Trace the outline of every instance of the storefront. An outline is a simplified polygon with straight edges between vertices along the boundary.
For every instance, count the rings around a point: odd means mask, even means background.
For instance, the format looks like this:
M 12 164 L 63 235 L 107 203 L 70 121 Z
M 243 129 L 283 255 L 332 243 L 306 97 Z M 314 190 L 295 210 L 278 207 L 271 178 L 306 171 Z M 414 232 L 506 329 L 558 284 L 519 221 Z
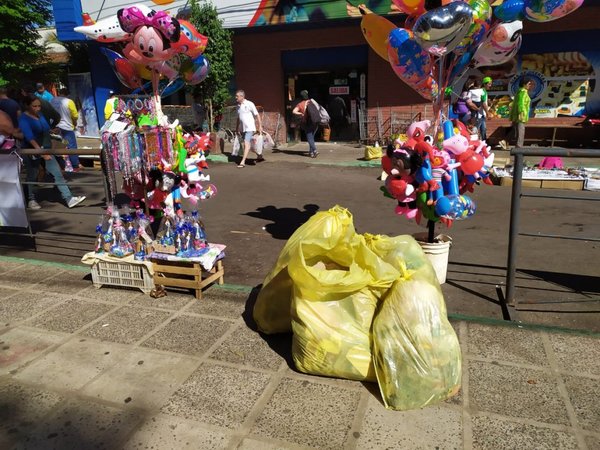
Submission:
M 357 139 L 360 117 L 375 116 L 380 127 L 390 127 L 395 113 L 430 113 L 429 103 L 397 78 L 388 64 L 368 47 L 360 29 L 360 15 L 356 7 L 360 2 L 333 0 L 327 2 L 283 1 L 249 1 L 242 6 L 235 0 L 224 0 L 215 3 L 225 26 L 233 30 L 235 77 L 233 87 L 245 90 L 248 97 L 267 111 L 278 113 L 285 119 L 288 138 L 295 136 L 289 122 L 291 110 L 301 91 L 306 90 L 320 103 L 332 109 L 333 138 L 339 140 Z M 600 0 L 587 0 L 580 9 L 559 21 L 543 23 L 525 22 L 523 46 L 516 60 L 508 65 L 479 71 L 493 76 L 496 108 L 501 117 L 505 114 L 511 79 L 522 70 L 540 71 L 548 84 L 537 101 L 535 114 L 547 117 L 600 113 L 600 90 L 595 87 L 600 72 L 597 45 L 600 35 L 595 19 L 600 16 Z M 81 12 L 89 12 L 94 19 L 100 21 L 114 16 L 122 3 L 116 0 L 53 0 L 58 36 L 61 40 L 83 40 L 83 36 L 72 29 L 82 23 Z M 103 105 L 108 91 L 120 87 L 96 47 L 92 45 L 92 81 L 97 105 Z M 400 26 L 405 17 L 394 12 L 391 0 L 372 0 L 364 2 L 373 12 L 385 15 Z M 155 9 L 166 9 L 175 14 L 188 3 L 183 0 L 139 1 Z

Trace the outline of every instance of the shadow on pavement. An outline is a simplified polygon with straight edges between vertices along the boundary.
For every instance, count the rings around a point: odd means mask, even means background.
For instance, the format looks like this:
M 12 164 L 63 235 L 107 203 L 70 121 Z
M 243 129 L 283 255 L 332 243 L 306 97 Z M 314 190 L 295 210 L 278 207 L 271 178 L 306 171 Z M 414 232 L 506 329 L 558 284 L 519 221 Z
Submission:
M 278 208 L 272 205 L 258 207 L 255 211 L 244 213 L 245 215 L 270 221 L 273 222 L 266 225 L 264 229 L 276 239 L 285 240 L 290 238 L 293 233 L 320 209 L 319 205 L 313 204 L 305 204 L 302 211 L 297 208 Z
M 292 333 L 282 333 L 269 335 L 259 331 L 256 322 L 254 321 L 253 314 L 254 307 L 256 303 L 258 295 L 263 285 L 261 284 L 254 287 L 250 293 L 245 305 L 245 309 L 242 316 L 247 326 L 252 330 L 258 332 L 262 339 L 268 344 L 270 348 L 284 359 L 291 370 L 297 372 L 292 357 Z
M 581 293 L 596 294 L 600 293 L 600 277 L 589 276 L 587 275 L 563 273 L 544 271 L 520 269 L 518 271 L 536 278 L 553 284 L 562 286 L 574 292 Z

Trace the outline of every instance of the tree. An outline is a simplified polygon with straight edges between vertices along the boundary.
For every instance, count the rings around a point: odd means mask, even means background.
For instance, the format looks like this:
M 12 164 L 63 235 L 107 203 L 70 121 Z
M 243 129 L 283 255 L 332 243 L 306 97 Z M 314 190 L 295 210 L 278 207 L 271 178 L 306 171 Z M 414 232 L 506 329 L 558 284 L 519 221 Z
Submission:
M 234 73 L 233 66 L 233 56 L 232 33 L 223 27 L 223 22 L 218 16 L 216 8 L 209 0 L 203 1 L 199 4 L 197 0 L 191 0 L 191 12 L 190 21 L 200 33 L 208 37 L 209 41 L 204 54 L 210 65 L 210 70 L 206 79 L 192 89 L 193 94 L 198 96 L 208 103 L 209 107 L 210 123 L 212 129 L 212 114 L 220 112 L 227 100 L 231 98 L 229 86 Z
M 30 72 L 45 61 L 46 56 L 44 46 L 37 43 L 38 37 L 37 28 L 50 22 L 52 18 L 51 5 L 50 0 L 12 0 L 0 2 L 0 52 L 2 59 L 0 66 L 0 85 L 21 83 L 24 75 Z

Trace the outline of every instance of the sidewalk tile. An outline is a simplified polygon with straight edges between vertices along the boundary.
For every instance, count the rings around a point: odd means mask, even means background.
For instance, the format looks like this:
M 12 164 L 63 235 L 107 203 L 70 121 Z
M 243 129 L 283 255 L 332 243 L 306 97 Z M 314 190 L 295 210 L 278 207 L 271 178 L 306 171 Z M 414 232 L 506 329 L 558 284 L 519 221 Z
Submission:
M 13 289 L 4 287 L 0 289 L 0 299 L 4 298 L 9 297 L 19 292 L 21 292 L 17 289 Z
M 43 418 L 30 437 L 29 442 L 23 446 L 24 448 L 39 449 L 43 448 L 66 449 L 90 449 L 94 448 L 111 449 L 121 448 L 128 436 L 141 420 L 136 413 L 115 408 L 92 402 L 80 400 L 71 400 L 63 404 L 52 414 Z
M 229 438 L 227 433 L 207 428 L 200 423 L 178 417 L 173 417 L 165 415 L 157 415 L 145 421 L 140 428 L 129 440 L 123 450 L 156 449 L 181 449 L 185 448 L 206 450 L 219 449 L 226 449 Z
M 589 431 L 599 432 L 600 428 L 600 380 L 586 378 L 573 376 L 565 376 L 564 379 L 568 394 L 575 411 L 578 421 L 581 427 Z
M 150 351 L 141 349 L 135 349 L 115 365 L 103 373 L 83 390 L 85 394 L 113 402 L 122 404 L 127 407 L 160 408 L 177 388 L 187 379 L 197 366 L 197 362 L 185 357 L 174 356 L 154 353 Z
M 109 302 L 126 304 L 124 303 L 132 302 L 142 297 L 144 294 L 138 289 L 115 288 L 107 286 L 102 286 L 101 288 L 97 288 L 92 285 L 85 289 L 77 293 L 77 297 L 89 300 L 107 301 Z
M 0 274 L 3 274 L 9 271 L 17 269 L 23 265 L 22 263 L 19 263 L 7 261 L 0 261 Z
M 128 301 L 128 304 L 138 306 L 151 307 L 176 311 L 180 310 L 195 298 L 190 294 L 185 294 L 174 292 L 168 292 L 167 296 L 157 298 L 153 298 L 148 295 L 144 295 L 132 299 Z
M 357 442 L 356 448 L 368 450 L 378 448 L 419 449 L 459 449 L 463 448 L 462 427 L 462 414 L 459 409 L 446 407 L 442 405 L 429 406 L 423 409 L 404 411 L 395 411 L 386 409 L 376 397 L 370 397 Z
M 320 383 L 283 378 L 279 385 L 252 429 L 252 434 L 265 436 L 303 445 L 325 449 L 338 449 L 343 448 L 352 424 L 353 418 L 360 399 L 360 392 L 346 389 L 338 388 Z
M 258 333 L 248 328 L 244 324 L 225 340 L 209 357 L 217 360 L 240 364 L 268 370 L 277 371 L 284 358 L 278 354 L 269 345 L 265 339 Z M 268 339 L 273 340 L 274 336 L 267 336 Z
M 34 321 L 32 326 L 40 328 L 68 333 L 72 333 L 98 318 L 111 310 L 114 306 L 104 304 L 88 302 L 73 299 L 45 313 Z
M 58 394 L 35 388 L 22 385 L 17 382 L 11 380 L 6 383 L 0 383 L 0 448 L 11 448 L 10 443 L 15 444 L 19 442 L 24 442 L 31 434 L 33 427 L 51 411 L 63 398 Z
M 237 448 L 237 450 L 297 450 L 300 448 L 305 448 L 309 450 L 315 447 L 307 447 L 299 446 L 296 444 L 291 444 L 287 445 L 279 443 L 273 443 L 258 439 L 249 438 L 245 438 L 240 444 Z
M 162 409 L 164 413 L 223 427 L 236 429 L 241 425 L 269 382 L 269 375 L 262 373 L 205 363 L 193 373 L 173 395 L 168 402 Z
M 68 336 L 55 333 L 50 333 L 46 331 L 18 328 L 14 328 L 0 336 L 0 375 L 8 374 L 15 369 L 34 359 L 50 346 L 57 344 Z
M 91 327 L 83 331 L 82 335 L 88 336 L 96 339 L 127 344 L 133 344 L 170 317 L 171 313 L 140 308 L 122 307 L 102 319 Z
M 65 270 L 67 271 L 62 271 L 55 276 L 44 280 L 37 285 L 36 284 L 36 289 L 43 289 L 47 291 L 67 295 L 73 295 L 89 287 L 91 281 L 83 278 L 87 275 L 84 273 L 79 271 L 75 271 Z
M 233 291 L 215 287 L 211 287 L 202 293 L 202 299 L 196 301 L 186 312 L 189 312 L 225 318 L 230 318 L 235 319 L 240 317 L 244 311 L 247 299 L 250 293 L 246 292 Z
M 541 366 L 549 366 L 540 333 L 512 327 L 494 326 L 484 325 L 473 323 L 468 323 L 468 353 L 481 357 L 501 361 Z
M 591 337 L 561 334 L 548 333 L 552 348 L 559 364 L 559 369 L 566 372 L 581 375 L 588 374 L 600 376 L 600 339 Z
M 168 325 L 160 330 L 145 341 L 142 346 L 186 354 L 201 356 L 226 332 L 232 323 L 217 320 L 188 316 L 180 316 L 170 321 Z
M 585 439 L 586 445 L 587 443 L 588 450 L 600 450 L 600 437 L 592 436 L 586 436 Z
M 578 450 L 577 438 L 569 433 L 521 423 L 517 423 L 492 417 L 478 415 L 472 417 L 473 437 L 473 449 L 482 450 L 513 449 L 560 450 Z
M 474 361 L 469 361 L 469 387 L 470 407 L 476 410 L 493 412 L 507 416 L 526 418 L 543 422 L 568 425 L 569 421 L 564 403 L 559 393 L 557 382 L 554 378 L 542 371 Z
M 15 270 L 5 273 L 4 272 L 0 278 L 0 285 L 11 287 L 19 286 L 22 289 L 27 289 L 49 277 L 58 274 L 61 270 L 51 266 L 31 265 L 24 265 Z
M 126 347 L 108 343 L 104 343 L 87 339 L 76 339 L 66 343 L 47 355 L 31 364 L 14 377 L 27 382 L 43 384 L 50 388 L 71 389 L 75 390 L 80 388 L 106 369 L 122 359 L 127 350 Z
M 53 294 L 37 293 L 26 291 L 22 291 L 10 297 L 6 298 L 0 300 L 0 324 L 3 325 L 30 318 L 46 309 L 50 308 L 63 300 L 60 296 Z

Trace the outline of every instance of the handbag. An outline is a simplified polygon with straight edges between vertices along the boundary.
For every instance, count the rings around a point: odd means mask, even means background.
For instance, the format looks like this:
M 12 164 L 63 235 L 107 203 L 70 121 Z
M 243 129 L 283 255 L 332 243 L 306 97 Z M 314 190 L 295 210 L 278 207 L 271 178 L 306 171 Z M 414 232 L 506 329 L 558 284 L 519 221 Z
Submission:
M 234 156 L 238 156 L 240 149 L 240 143 L 238 135 L 236 134 L 233 141 L 233 145 L 231 155 Z

